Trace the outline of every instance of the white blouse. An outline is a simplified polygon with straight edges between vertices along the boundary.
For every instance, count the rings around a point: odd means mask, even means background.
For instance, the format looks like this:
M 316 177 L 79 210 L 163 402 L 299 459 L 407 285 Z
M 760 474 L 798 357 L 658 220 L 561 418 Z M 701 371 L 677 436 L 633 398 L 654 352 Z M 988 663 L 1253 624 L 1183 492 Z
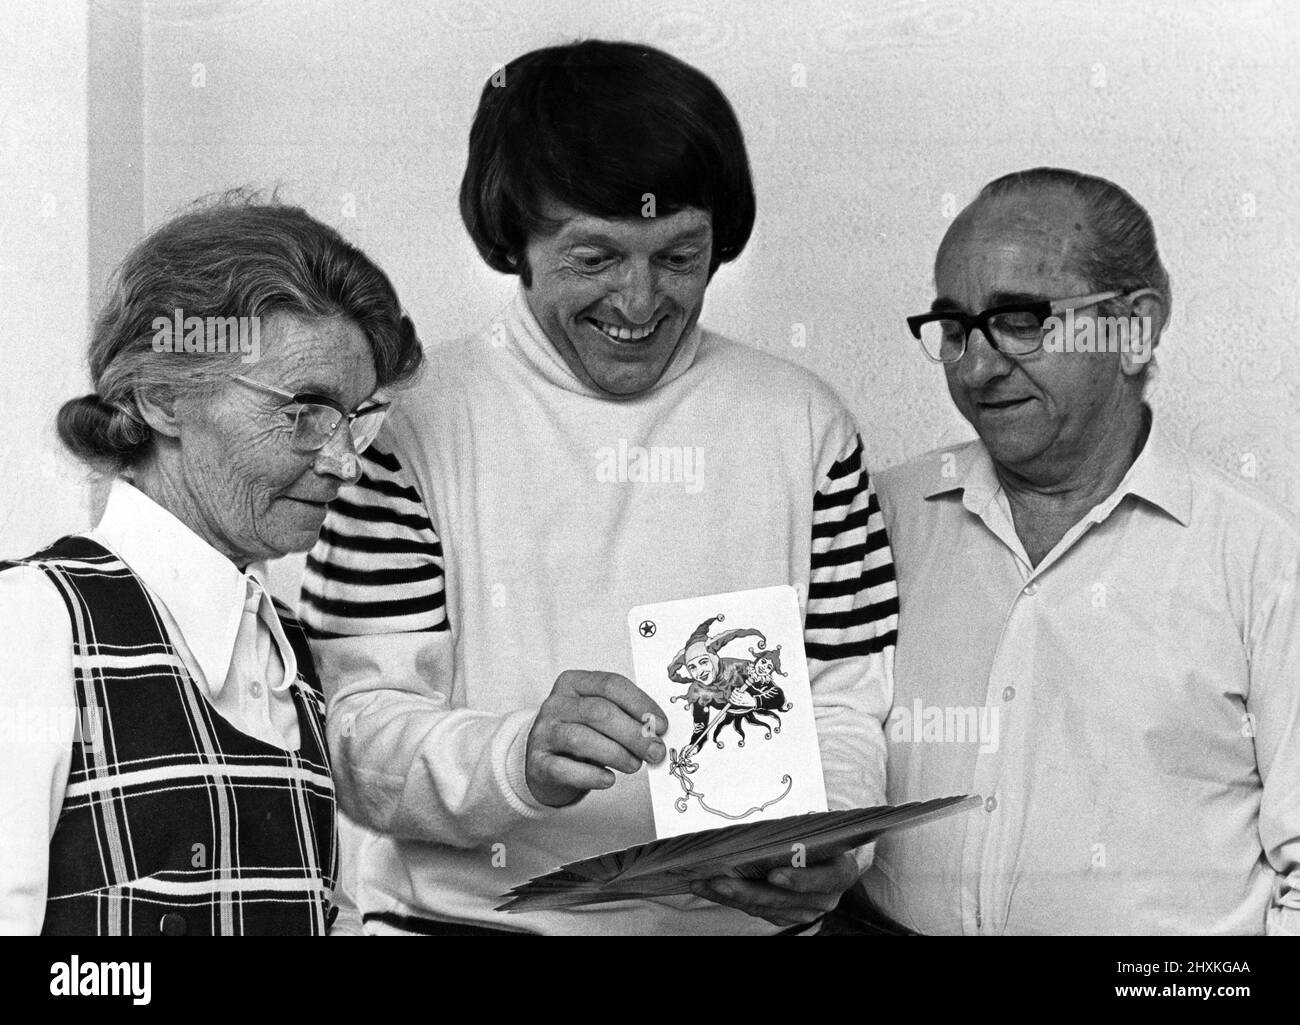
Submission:
M 256 563 L 244 573 L 166 510 L 120 478 L 113 483 L 103 517 L 89 537 L 109 548 L 138 575 L 159 610 L 169 639 L 214 711 L 243 733 L 288 751 L 300 745 L 298 717 L 290 686 L 297 673 L 297 661 L 266 589 L 265 565 Z M 37 934 L 42 927 L 47 895 L 49 844 L 59 817 L 70 766 L 76 710 L 72 663 L 72 633 L 67 611 L 56 589 L 39 569 L 22 566 L 0 574 L 0 934 Z M 339 888 L 334 897 L 342 907 L 333 932 L 351 931 L 355 914 Z

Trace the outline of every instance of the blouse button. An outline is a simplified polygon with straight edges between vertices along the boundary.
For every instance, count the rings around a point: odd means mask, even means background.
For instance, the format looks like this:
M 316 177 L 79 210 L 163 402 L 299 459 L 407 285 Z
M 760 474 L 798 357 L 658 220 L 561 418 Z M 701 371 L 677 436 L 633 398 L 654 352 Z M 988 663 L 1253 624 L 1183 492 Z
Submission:
M 160 932 L 167 936 L 185 936 L 188 932 L 188 924 L 186 918 L 181 914 L 173 912 L 162 915 L 159 925 Z

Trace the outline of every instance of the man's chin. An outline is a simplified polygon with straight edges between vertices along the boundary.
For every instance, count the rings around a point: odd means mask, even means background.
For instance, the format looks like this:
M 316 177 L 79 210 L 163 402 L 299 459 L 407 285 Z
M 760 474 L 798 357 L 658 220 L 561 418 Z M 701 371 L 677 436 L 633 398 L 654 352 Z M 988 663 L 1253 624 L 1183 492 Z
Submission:
M 1038 464 L 1046 454 L 1047 448 L 1028 432 L 996 431 L 982 431 L 980 437 L 993 462 L 1000 466 L 1013 470 L 1022 470 Z
M 590 375 L 593 381 L 600 390 L 617 397 L 625 398 L 640 394 L 654 387 L 662 377 L 667 365 L 666 361 L 663 366 L 621 367 L 607 370 L 603 368 Z

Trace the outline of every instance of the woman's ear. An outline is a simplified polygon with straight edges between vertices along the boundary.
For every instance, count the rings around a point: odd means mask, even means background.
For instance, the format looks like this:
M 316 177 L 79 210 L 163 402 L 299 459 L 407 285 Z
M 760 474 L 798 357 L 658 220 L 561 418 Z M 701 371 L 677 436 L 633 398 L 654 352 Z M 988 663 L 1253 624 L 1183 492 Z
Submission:
M 174 392 L 167 388 L 154 388 L 147 391 L 143 390 L 137 391 L 135 397 L 140 416 L 157 434 L 171 438 L 179 437 L 180 427 L 176 411 L 176 397 Z

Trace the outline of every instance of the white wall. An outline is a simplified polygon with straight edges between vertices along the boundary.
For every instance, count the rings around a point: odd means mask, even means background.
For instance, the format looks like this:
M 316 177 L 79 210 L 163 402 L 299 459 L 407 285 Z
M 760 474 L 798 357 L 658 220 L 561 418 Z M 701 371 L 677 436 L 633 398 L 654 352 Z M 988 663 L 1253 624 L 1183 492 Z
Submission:
M 0 558 L 24 555 L 62 534 L 84 527 L 89 516 L 81 469 L 63 454 L 53 431 L 53 413 L 65 398 L 87 391 L 82 362 L 87 328 L 87 14 L 79 4 L 49 4 L 38 0 L 5 0 L 0 10 L 0 419 Z
M 840 390 L 860 418 L 874 464 L 892 463 L 969 433 L 946 398 L 941 371 L 922 360 L 901 319 L 929 306 L 933 251 L 950 217 L 988 178 L 1045 162 L 1112 176 L 1145 203 L 1154 216 L 1177 296 L 1152 400 L 1177 437 L 1235 473 L 1255 468 L 1261 487 L 1300 506 L 1300 378 L 1292 342 L 1298 302 L 1300 15 L 1286 0 L 1185 0 L 1176 4 L 981 0 L 849 3 L 718 0 L 690 3 L 455 0 L 235 0 L 149 3 L 139 46 L 143 219 L 150 226 L 202 193 L 245 183 L 272 185 L 363 245 L 391 275 L 429 345 L 475 329 L 502 305 L 514 284 L 482 266 L 458 219 L 456 197 L 476 95 L 493 67 L 530 48 L 585 36 L 641 39 L 672 51 L 710 73 L 734 102 L 747 133 L 759 197 L 759 221 L 748 252 L 715 279 L 704 318 L 711 326 L 810 366 Z M 35 336 L 64 359 L 75 324 L 72 284 L 52 280 L 43 301 Z M 65 370 L 38 393 L 0 383 L 8 409 L 16 397 L 43 415 L 72 385 Z M 24 491 L 8 499 L 12 520 L 47 537 L 44 499 Z M 95 252 L 122 252 L 132 240 L 120 224 L 91 239 Z M 0 456 L 26 472 L 30 422 Z M 52 245 L 29 226 L 29 239 L 75 263 L 82 250 Z M 789 344 L 795 323 L 809 330 L 806 349 Z M 123 76 L 135 73 L 128 47 Z

